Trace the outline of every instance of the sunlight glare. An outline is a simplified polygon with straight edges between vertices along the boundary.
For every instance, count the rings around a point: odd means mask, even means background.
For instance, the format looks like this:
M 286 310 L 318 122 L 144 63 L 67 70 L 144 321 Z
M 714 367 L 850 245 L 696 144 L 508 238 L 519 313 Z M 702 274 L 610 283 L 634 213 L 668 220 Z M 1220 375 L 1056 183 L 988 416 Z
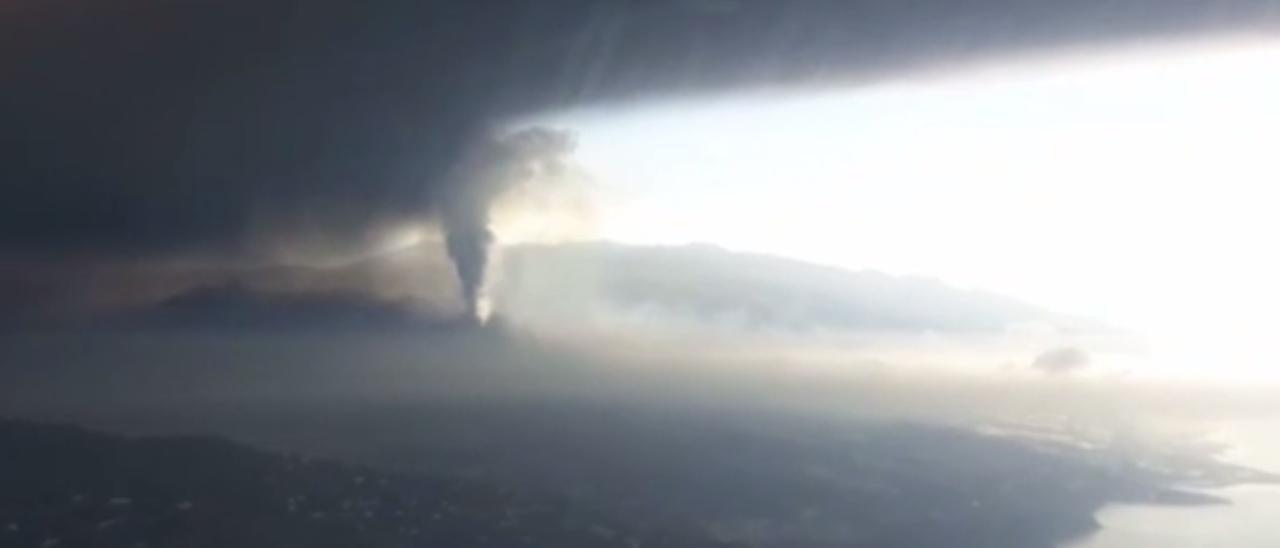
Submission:
M 1274 285 L 1280 274 L 1271 249 L 1280 224 L 1273 212 L 1280 169 L 1275 150 L 1280 134 L 1280 44 L 1232 44 L 1073 56 L 849 90 L 789 96 L 763 94 L 559 113 L 542 122 L 576 130 L 580 143 L 578 161 L 616 198 L 595 229 L 603 238 L 630 243 L 663 244 L 701 242 L 851 268 L 936 277 L 956 285 L 1007 294 L 1066 313 L 1089 316 L 1141 332 L 1151 344 L 1139 373 L 1249 380 L 1274 378 L 1268 322 L 1280 305 Z

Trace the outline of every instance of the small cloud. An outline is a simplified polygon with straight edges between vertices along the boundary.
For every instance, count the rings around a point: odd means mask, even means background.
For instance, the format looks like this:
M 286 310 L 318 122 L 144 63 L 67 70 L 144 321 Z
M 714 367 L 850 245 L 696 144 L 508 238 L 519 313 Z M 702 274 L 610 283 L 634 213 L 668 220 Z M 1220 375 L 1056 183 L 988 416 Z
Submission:
M 1036 357 L 1032 364 L 1032 367 L 1049 374 L 1060 374 L 1069 373 L 1087 367 L 1090 363 L 1090 357 L 1086 352 L 1074 347 L 1062 347 L 1045 351 Z

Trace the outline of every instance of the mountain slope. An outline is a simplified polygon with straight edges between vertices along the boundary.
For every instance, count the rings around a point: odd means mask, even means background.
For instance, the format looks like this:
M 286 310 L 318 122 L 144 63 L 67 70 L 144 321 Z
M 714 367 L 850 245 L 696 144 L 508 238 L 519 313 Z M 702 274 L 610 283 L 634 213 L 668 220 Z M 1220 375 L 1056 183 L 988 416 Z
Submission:
M 926 332 L 993 332 L 1028 322 L 1070 323 L 1044 309 L 998 295 L 957 289 L 932 279 L 892 276 L 873 271 L 852 272 L 769 255 L 734 253 L 710 246 L 646 247 L 601 243 L 525 246 L 507 249 L 504 256 L 505 267 L 498 291 L 499 311 L 516 316 L 547 314 L 549 309 L 558 309 L 570 316 L 582 313 L 583 306 L 598 314 L 643 315 L 696 323 L 731 324 L 739 327 L 803 331 L 812 330 Z

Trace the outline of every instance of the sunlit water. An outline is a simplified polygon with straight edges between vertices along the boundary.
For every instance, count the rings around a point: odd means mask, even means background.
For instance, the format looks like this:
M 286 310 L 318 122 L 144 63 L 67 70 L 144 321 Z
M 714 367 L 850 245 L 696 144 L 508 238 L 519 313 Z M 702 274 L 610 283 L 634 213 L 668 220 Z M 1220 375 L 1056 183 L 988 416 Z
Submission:
M 1132 548 L 1149 547 L 1172 548 L 1274 548 L 1280 545 L 1280 486 L 1242 486 L 1214 492 L 1233 501 L 1230 505 L 1191 507 L 1163 507 L 1139 505 L 1115 505 L 1105 508 L 1097 516 L 1102 528 L 1097 534 L 1069 546 L 1073 548 Z
M 1068 545 L 1068 548 L 1134 548 L 1149 547 L 1172 548 L 1280 548 L 1280 485 L 1241 485 L 1211 492 L 1232 502 L 1228 505 L 1178 507 L 1123 504 L 1109 505 L 1097 514 L 1102 529 L 1089 537 Z M 1280 434 L 1280 422 L 1231 425 L 1226 436 L 1239 447 L 1228 455 L 1229 460 L 1271 471 L 1280 470 L 1280 441 L 1275 434 Z

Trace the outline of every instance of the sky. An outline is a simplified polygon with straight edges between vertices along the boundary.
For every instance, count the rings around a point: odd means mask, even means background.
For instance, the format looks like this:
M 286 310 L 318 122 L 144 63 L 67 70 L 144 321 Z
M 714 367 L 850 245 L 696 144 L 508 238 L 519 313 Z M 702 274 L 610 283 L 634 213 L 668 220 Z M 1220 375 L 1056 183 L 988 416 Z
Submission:
M 701 241 L 846 267 L 925 275 L 1147 329 L 1168 305 L 1197 310 L 1197 321 L 1164 329 L 1168 340 L 1238 321 L 1254 343 L 1229 346 L 1230 351 L 1256 355 L 1263 335 L 1250 332 L 1265 307 L 1224 306 L 1213 292 L 1183 289 L 1213 280 L 1237 302 L 1259 299 L 1271 270 L 1235 265 L 1261 263 L 1266 206 L 1255 184 L 1271 172 L 1264 158 L 1274 49 L 1256 43 L 1280 24 L 1275 3 L 1259 0 L 928 1 L 921 3 L 822 0 L 801 5 L 763 0 L 378 2 L 62 2 L 8 1 L 0 15 L 0 191 L 0 328 L 87 321 L 111 307 L 143 306 L 185 295 L 240 295 L 237 290 L 208 293 L 209 286 L 280 290 L 341 304 L 359 298 L 404 299 L 399 285 L 341 268 L 427 228 L 442 231 L 455 268 L 421 275 L 422 293 L 460 292 L 461 309 L 476 311 L 488 264 L 489 217 L 498 197 L 571 164 L 611 193 L 593 221 L 605 239 L 634 243 Z M 548 125 L 514 138 L 498 130 L 533 116 Z M 1200 222 L 1182 222 L 1192 205 Z M 1180 125 L 1165 132 L 1172 112 Z
M 1151 346 L 1144 368 L 1176 374 L 1275 378 L 1268 324 L 1280 301 L 1274 282 L 1280 272 L 1266 248 L 1280 227 L 1272 212 L 1280 170 L 1271 148 L 1280 120 L 1280 41 L 1251 35 L 1033 55 L 899 78 L 871 86 L 805 92 L 727 95 L 635 107 L 586 109 L 547 115 L 538 122 L 572 129 L 580 143 L 577 157 L 602 194 L 597 236 L 622 242 L 645 244 L 713 243 L 735 250 L 774 254 L 843 267 L 939 278 L 946 283 L 1000 293 L 1141 332 Z

